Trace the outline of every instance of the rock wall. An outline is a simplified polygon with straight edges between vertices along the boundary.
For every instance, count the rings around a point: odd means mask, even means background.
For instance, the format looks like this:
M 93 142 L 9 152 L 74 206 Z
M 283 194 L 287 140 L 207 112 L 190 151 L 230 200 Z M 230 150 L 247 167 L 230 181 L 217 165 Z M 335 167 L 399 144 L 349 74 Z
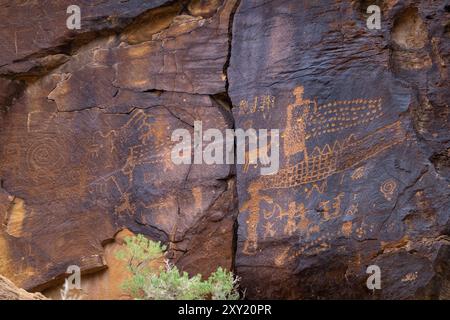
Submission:
M 228 55 L 230 18 L 236 4 L 234 0 L 205 6 L 201 2 L 177 3 L 158 1 L 106 2 L 96 5 L 90 1 L 81 6 L 83 26 L 78 32 L 66 33 L 66 2 L 45 2 L 21 5 L 19 1 L 3 5 L 2 18 L 8 24 L 1 29 L 11 30 L 2 39 L 11 50 L 2 51 L 1 63 L 2 109 L 0 120 L 0 161 L 2 225 L 0 232 L 1 256 L 0 271 L 26 289 L 41 290 L 60 282 L 68 265 L 79 265 L 84 273 L 92 273 L 107 268 L 103 246 L 121 229 L 127 228 L 168 244 L 170 258 L 183 269 L 193 273 L 209 274 L 219 266 L 231 269 L 235 218 L 238 212 L 233 167 L 229 165 L 174 165 L 171 160 L 172 130 L 183 128 L 192 133 L 194 121 L 202 121 L 204 130 L 211 128 L 227 129 L 233 127 L 233 119 L 222 96 L 226 93 L 226 77 L 224 70 Z M 23 15 L 30 16 L 26 24 L 42 26 L 30 32 L 15 29 L 23 20 Z M 43 32 L 53 26 L 56 32 Z M 16 32 L 17 39 L 7 38 Z
M 9 280 L 2 276 L 0 276 L 0 300 L 47 300 L 46 297 L 39 293 L 30 293 L 22 289 L 18 288 Z
M 448 63 L 449 59 L 449 6 L 440 1 L 393 0 L 313 1 L 302 0 L 80 1 L 82 24 L 80 31 L 66 29 L 67 9 L 71 1 L 41 1 L 30 2 L 12 1 L 0 3 L 0 37 L 3 47 L 0 59 L 0 272 L 25 289 L 50 291 L 63 280 L 68 265 L 80 265 L 95 298 L 120 298 L 120 292 L 110 293 L 109 287 L 123 277 L 111 257 L 111 243 L 119 230 L 127 229 L 167 243 L 169 256 L 182 270 L 206 275 L 220 266 L 236 270 L 248 298 L 278 298 L 301 299 L 346 298 L 375 299 L 450 298 L 449 244 L 450 152 Z M 194 121 L 202 121 L 203 129 L 279 129 L 280 166 L 274 175 L 261 175 L 261 165 L 247 162 L 257 150 L 248 151 L 246 164 L 174 164 L 171 159 L 173 130 L 182 128 L 194 134 Z M 378 265 L 382 276 L 382 289 L 373 292 L 366 287 L 367 266 Z M 374 3 L 382 10 L 381 30 L 368 30 L 366 8 Z M 260 145 L 259 152 L 271 150 L 267 145 Z
M 240 208 L 236 267 L 251 298 L 383 298 L 396 299 L 419 298 L 448 298 L 449 276 L 449 206 L 450 194 L 448 169 L 449 143 L 449 87 L 447 66 L 449 58 L 448 24 L 449 8 L 440 1 L 314 1 L 283 1 L 283 5 L 276 1 L 242 1 L 234 18 L 232 52 L 229 70 L 230 95 L 237 127 L 250 128 L 284 128 L 281 144 L 281 169 L 274 176 L 260 176 L 257 168 L 238 168 L 237 175 Z M 366 25 L 366 9 L 370 3 L 382 7 L 381 30 L 369 30 Z M 372 264 L 381 269 L 381 290 L 372 292 L 366 287 L 366 270 Z M 268 98 L 272 104 L 263 104 Z

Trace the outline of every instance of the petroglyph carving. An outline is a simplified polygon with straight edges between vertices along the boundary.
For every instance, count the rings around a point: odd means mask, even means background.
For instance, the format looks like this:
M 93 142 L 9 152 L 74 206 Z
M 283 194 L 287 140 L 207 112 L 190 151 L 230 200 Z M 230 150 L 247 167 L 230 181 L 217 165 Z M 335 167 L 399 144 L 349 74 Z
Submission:
M 320 227 L 309 214 L 319 214 L 312 210 L 308 210 L 303 203 L 290 202 L 286 211 L 278 204 L 273 202 L 272 198 L 264 196 L 264 200 L 273 206 L 271 210 L 263 209 L 263 216 L 259 215 L 260 206 L 260 201 L 247 202 L 241 209 L 241 212 L 249 209 L 249 217 L 247 221 L 247 229 L 248 237 L 244 244 L 244 253 L 248 255 L 255 254 L 258 248 L 258 238 L 257 229 L 260 224 L 263 229 L 262 234 L 264 239 L 276 236 L 278 232 L 289 237 L 297 235 L 304 240 L 309 239 L 320 231 Z M 324 222 L 332 218 L 338 218 L 340 211 L 342 194 L 338 194 L 332 201 L 328 201 L 329 209 L 328 217 L 326 219 L 322 217 L 320 221 Z M 254 187 L 254 194 L 259 194 L 259 190 Z M 253 186 L 257 186 L 256 182 Z
M 288 105 L 287 110 L 287 119 L 286 128 L 283 136 L 284 140 L 284 152 L 286 157 L 289 157 L 297 153 L 302 152 L 304 153 L 304 158 L 308 160 L 308 153 L 306 147 L 306 140 L 307 122 L 309 117 L 311 100 L 303 100 L 304 88 L 300 86 L 294 89 L 294 93 L 295 100 L 293 104 Z
M 146 113 L 142 110 L 136 110 L 121 128 L 104 133 L 99 131 L 95 133 L 96 140 L 88 148 L 89 158 L 94 160 L 104 153 L 111 155 L 105 158 L 110 160 L 114 159 L 114 154 L 118 153 L 123 145 L 128 145 L 132 142 L 136 143 L 128 148 L 128 156 L 123 165 L 91 183 L 91 192 L 97 191 L 101 193 L 108 192 L 108 184 L 116 189 L 121 190 L 117 182 L 117 178 L 121 173 L 127 177 L 130 184 L 133 182 L 133 174 L 136 167 L 142 165 L 148 165 L 167 162 L 166 159 L 169 159 L 172 143 L 170 139 L 170 135 L 166 133 L 167 123 L 161 119 L 157 122 L 154 122 L 154 116 Z M 149 173 L 144 173 L 144 181 L 148 183 L 153 179 Z M 115 168 L 114 163 L 106 163 L 106 168 L 110 167 Z
M 257 147 L 251 150 L 246 149 L 245 154 L 245 162 L 243 168 L 243 172 L 246 173 L 248 172 L 251 163 L 256 169 L 258 162 L 257 158 L 258 159 L 259 155 L 265 155 L 270 154 L 270 142 L 266 145 L 261 147 Z
M 290 202 L 288 208 L 287 215 L 287 219 L 284 230 L 284 233 L 288 235 L 292 235 L 297 229 L 297 225 L 296 218 L 298 212 L 301 211 L 304 213 L 304 206 L 305 205 L 301 204 L 302 207 L 297 210 L 297 207 L 295 202 Z
M 341 206 L 342 198 L 345 194 L 341 193 L 340 194 L 335 197 L 334 197 L 333 201 L 329 200 L 324 201 L 320 202 L 319 206 L 319 210 L 322 212 L 323 220 L 327 221 L 340 215 Z
M 362 138 L 358 139 L 353 135 L 341 141 L 337 141 L 331 146 L 327 143 L 323 148 L 315 147 L 311 155 L 306 159 L 295 165 L 289 166 L 279 170 L 277 174 L 270 176 L 261 176 L 262 190 L 268 189 L 289 188 L 316 182 L 321 181 L 335 174 L 353 167 L 375 156 L 385 150 L 404 141 L 404 132 L 399 121 L 392 124 Z M 385 135 L 391 138 L 388 140 L 384 139 Z
M 254 113 L 259 112 L 263 113 L 264 115 L 274 109 L 275 105 L 275 97 L 270 95 L 262 95 L 254 97 L 252 101 L 245 100 L 241 100 L 239 104 L 239 114 L 241 115 L 246 114 L 250 114 Z
M 48 137 L 36 141 L 31 144 L 27 150 L 27 160 L 28 168 L 33 171 L 36 171 L 48 174 L 48 171 L 51 169 L 59 168 L 64 165 L 65 160 L 59 149 L 60 149 L 60 145 L 57 141 L 53 139 Z
M 354 226 L 353 219 L 358 210 L 357 204 L 350 202 L 346 208 L 343 200 L 351 201 L 352 196 L 348 196 L 344 193 L 340 193 L 328 200 L 317 200 L 317 205 L 311 205 L 308 209 L 303 202 L 299 203 L 291 201 L 285 209 L 270 197 L 264 195 L 264 199 L 271 208 L 262 208 L 263 214 L 259 214 L 261 202 L 251 199 L 241 208 L 241 212 L 252 208 L 253 212 L 249 212 L 249 217 L 247 221 L 247 229 L 248 237 L 244 244 L 244 253 L 248 255 L 252 255 L 256 253 L 258 248 L 258 235 L 257 230 L 261 227 L 261 233 L 264 240 L 278 236 L 288 236 L 286 237 L 298 236 L 302 247 L 301 253 L 312 248 L 317 247 L 323 250 L 327 247 L 327 241 L 339 236 L 350 237 L 354 230 Z M 336 232 L 321 234 L 320 238 L 316 238 L 321 230 L 320 225 L 324 223 L 340 224 Z M 262 191 L 257 181 L 252 183 L 252 195 L 260 197 Z
M 244 244 L 244 253 L 248 254 L 252 254 L 256 252 L 258 235 L 257 234 L 257 228 L 259 220 L 260 208 L 260 202 L 265 201 L 269 203 L 273 203 L 273 199 L 268 196 L 262 195 L 259 193 L 261 186 L 256 180 L 249 185 L 248 191 L 250 196 L 249 200 L 244 203 L 240 208 L 240 212 L 248 211 L 247 228 L 247 238 Z
M 319 106 L 316 113 L 309 119 L 311 125 L 310 136 L 307 136 L 308 139 L 329 133 L 334 133 L 360 125 L 367 124 L 374 120 L 379 118 L 383 115 L 382 106 L 382 98 L 376 99 L 359 99 L 335 101 Z
M 345 215 L 348 216 L 354 216 L 358 211 L 358 205 L 356 204 L 351 204 L 349 208 L 345 211 Z
M 276 231 L 274 229 L 274 224 L 272 222 L 268 221 L 266 221 L 264 225 L 264 235 L 263 235 L 265 239 L 270 237 L 274 237 L 276 233 Z
M 397 188 L 397 182 L 393 179 L 388 179 L 380 186 L 380 190 L 386 200 L 391 201 L 393 197 L 393 195 Z
M 273 205 L 271 210 L 263 209 L 264 224 L 264 237 L 269 237 L 279 232 L 290 237 L 297 233 L 306 239 L 310 239 L 311 235 L 320 229 L 309 216 L 309 212 L 303 203 L 298 204 L 294 202 L 289 203 L 287 210 L 278 205 L 273 203 L 272 198 L 261 195 L 261 191 L 302 186 L 308 199 L 314 190 L 321 194 L 325 191 L 328 178 L 336 174 L 352 168 L 357 167 L 351 175 L 351 180 L 357 180 L 363 178 L 366 170 L 365 166 L 356 167 L 361 163 L 404 141 L 405 132 L 400 122 L 398 121 L 359 138 L 354 134 L 324 145 L 310 147 L 308 140 L 327 133 L 333 133 L 359 125 L 366 124 L 383 115 L 381 107 L 382 99 L 359 99 L 335 101 L 319 106 L 316 100 L 304 99 L 304 87 L 297 87 L 293 93 L 295 101 L 287 107 L 287 118 L 286 129 L 283 136 L 284 150 L 288 165 L 273 175 L 260 177 L 253 182 L 248 190 L 250 198 L 240 211 L 249 211 L 249 218 L 247 222 L 248 236 L 244 246 L 244 253 L 251 254 L 255 252 L 258 246 L 257 231 L 260 215 L 260 201 L 266 201 Z M 323 222 L 334 221 L 341 216 L 342 202 L 345 194 L 341 193 L 331 199 L 320 201 L 318 207 L 319 217 L 315 218 Z M 358 229 L 353 226 L 352 217 L 357 211 L 357 207 L 351 205 L 345 213 L 341 227 L 335 235 L 349 237 L 353 231 L 358 235 Z M 387 200 L 392 198 L 392 185 L 388 184 L 381 189 Z M 320 251 L 327 246 L 323 239 L 308 240 L 312 246 L 320 245 Z M 302 161 L 289 166 L 290 159 L 298 153 L 303 155 Z M 274 223 L 273 218 L 279 219 Z M 281 222 L 282 226 L 278 227 Z
M 365 167 L 363 166 L 354 170 L 351 176 L 351 179 L 354 180 L 358 180 L 362 178 L 364 176 L 365 172 Z
M 115 208 L 115 212 L 120 215 L 121 214 L 127 213 L 130 214 L 134 213 L 136 208 L 135 206 L 132 202 L 129 193 L 124 193 L 121 198 L 121 202 L 120 205 Z
M 366 124 L 382 116 L 383 115 L 381 98 L 377 99 L 367 99 L 337 100 L 319 106 L 316 100 L 303 99 L 304 89 L 301 85 L 292 90 L 296 101 L 287 107 L 287 116 L 286 127 L 284 135 L 284 151 L 286 158 L 303 151 L 305 161 L 308 159 L 308 151 L 306 147 L 306 140 L 313 138 L 329 133 L 335 133 L 356 126 Z

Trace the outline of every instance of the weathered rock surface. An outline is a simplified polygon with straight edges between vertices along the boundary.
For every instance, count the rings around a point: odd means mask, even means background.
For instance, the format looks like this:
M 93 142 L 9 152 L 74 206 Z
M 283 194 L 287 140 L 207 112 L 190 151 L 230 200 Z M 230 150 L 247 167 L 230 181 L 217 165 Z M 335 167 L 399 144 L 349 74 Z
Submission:
M 66 25 L 68 1 L 0 1 L 0 248 L 0 272 L 20 287 L 57 297 L 68 265 L 81 266 L 87 299 L 124 299 L 117 287 L 128 274 L 113 255 L 122 245 L 117 232 L 126 229 L 169 244 L 168 255 L 182 270 L 206 275 L 220 266 L 237 271 L 248 298 L 322 299 L 327 298 L 450 298 L 450 206 L 449 53 L 449 6 L 440 1 L 397 0 L 347 1 L 267 0 L 81 1 L 82 30 L 67 30 Z M 176 129 L 186 129 L 193 135 L 195 121 L 202 121 L 203 129 L 280 129 L 280 168 L 276 174 L 261 176 L 260 165 L 173 164 L 171 133 Z M 382 12 L 381 30 L 368 30 L 366 8 L 371 4 L 380 5 Z M 367 266 L 380 266 L 382 290 L 367 290 Z
M 443 2 L 403 1 L 374 1 L 382 7 L 382 30 L 369 30 L 366 25 L 368 1 L 305 1 L 263 2 L 250 0 L 242 2 L 234 17 L 232 51 L 229 72 L 230 90 L 236 127 L 281 129 L 280 172 L 271 176 L 260 176 L 258 167 L 238 166 L 237 176 L 240 207 L 236 269 L 250 298 L 296 298 L 309 299 L 336 298 L 449 298 L 450 190 L 448 170 L 449 140 L 449 93 L 448 71 L 449 55 L 448 24 L 449 13 Z M 368 265 L 378 265 L 381 270 L 381 289 L 372 293 L 366 286 Z
M 4 0 L 0 4 L 1 8 L 0 15 L 1 27 L 0 36 L 3 44 L 0 59 L 1 73 L 15 73 L 40 66 L 39 62 L 40 58 L 51 59 L 58 54 L 68 54 L 72 50 L 102 34 L 122 29 L 126 26 L 135 18 L 149 10 L 170 2 L 165 0 L 142 1 L 138 0 L 126 1 L 117 0 L 109 1 L 81 1 L 77 3 L 82 13 L 82 28 L 78 30 L 69 30 L 66 26 L 66 21 L 69 16 L 66 9 L 75 3 L 69 0 L 55 1 L 37 1 L 29 2 Z
M 127 266 L 128 262 L 117 258 L 117 254 L 121 251 L 125 249 L 125 245 L 124 241 L 126 237 L 133 236 L 133 233 L 126 229 L 117 233 L 112 241 L 104 244 L 104 251 L 103 256 L 105 260 L 106 268 L 98 272 L 91 273 L 83 276 L 81 280 L 81 290 L 73 288 L 66 293 L 67 297 L 72 299 L 77 298 L 77 300 L 122 300 L 133 299 L 130 295 L 123 291 L 122 286 L 132 275 Z M 61 290 L 64 290 L 64 284 L 62 283 L 43 291 L 43 294 L 53 300 L 62 300 Z M 164 266 L 165 262 L 164 255 L 159 258 L 151 261 L 148 266 L 153 270 L 157 271 Z
M 81 7 L 83 27 L 77 34 L 65 34 L 65 2 L 47 3 L 46 13 L 31 14 L 42 10 L 42 5 L 19 8 L 11 3 L 2 14 L 8 14 L 6 29 L 17 30 L 12 26 L 29 13 L 38 25 L 63 23 L 54 33 L 30 34 L 24 37 L 29 41 L 35 37 L 37 46 L 19 46 L 14 54 L 9 48 L 14 45 L 9 33 L 1 38 L 7 45 L 0 60 L 5 66 L 4 78 L 0 82 L 2 107 L 0 117 L 0 215 L 3 223 L 0 232 L 0 271 L 25 289 L 41 290 L 60 282 L 70 264 L 80 266 L 84 275 L 103 271 L 112 264 L 108 260 L 109 249 L 103 246 L 121 229 L 126 228 L 169 244 L 169 257 L 187 272 L 207 274 L 222 266 L 228 269 L 232 268 L 234 227 L 237 205 L 233 168 L 229 165 L 175 165 L 171 159 L 171 151 L 176 142 L 170 141 L 174 129 L 185 129 L 193 135 L 194 121 L 202 121 L 203 129 L 216 128 L 222 131 L 233 126 L 232 116 L 221 96 L 226 90 L 224 67 L 227 61 L 229 42 L 228 29 L 235 1 L 216 2 L 210 7 L 193 3 L 196 12 L 209 11 L 208 17 L 188 15 L 187 2 L 158 7 L 165 1 L 132 1 L 122 5 L 112 1 L 96 5 L 91 2 Z M 44 68 L 29 67 L 35 56 L 50 58 L 53 51 L 65 55 L 63 60 Z M 110 290 L 90 294 L 98 298 L 113 298 Z M 75 51 L 60 51 L 59 44 L 69 41 Z M 84 34 L 96 31 L 89 38 Z M 103 29 L 115 32 L 96 32 Z
M 11 281 L 0 275 L 0 300 L 48 300 L 45 296 L 39 293 L 30 293 L 26 291 L 15 286 Z

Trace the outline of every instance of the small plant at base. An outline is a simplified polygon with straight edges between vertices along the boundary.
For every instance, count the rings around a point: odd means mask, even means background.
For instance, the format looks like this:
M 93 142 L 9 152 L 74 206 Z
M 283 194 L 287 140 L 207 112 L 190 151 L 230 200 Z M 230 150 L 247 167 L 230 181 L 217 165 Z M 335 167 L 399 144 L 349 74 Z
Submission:
M 211 300 L 239 300 L 239 294 L 237 290 L 239 281 L 239 278 L 233 276 L 233 273 L 229 272 L 221 267 L 219 267 L 215 272 L 211 274 L 208 280 L 210 286 L 211 296 Z
M 125 239 L 126 248 L 117 254 L 117 258 L 128 261 L 128 268 L 132 274 L 131 278 L 126 281 L 122 287 L 133 297 L 137 299 L 158 300 L 203 300 L 207 299 L 218 300 L 235 300 L 239 299 L 238 286 L 238 278 L 233 276 L 233 273 L 227 271 L 220 267 L 206 280 L 202 280 L 201 274 L 191 277 L 185 272 L 181 272 L 165 258 L 165 266 L 157 270 L 148 267 L 151 260 L 161 258 L 167 248 L 159 243 L 147 239 L 141 235 L 137 236 Z
M 141 293 L 147 278 L 152 272 L 152 271 L 149 265 L 151 261 L 163 257 L 166 247 L 159 242 L 152 241 L 141 235 L 131 237 L 127 237 L 124 239 L 125 245 L 125 249 L 118 251 L 116 257 L 120 260 L 127 261 L 127 267 L 133 276 L 122 284 L 123 289 L 128 292 L 134 297 L 138 297 L 143 294 Z

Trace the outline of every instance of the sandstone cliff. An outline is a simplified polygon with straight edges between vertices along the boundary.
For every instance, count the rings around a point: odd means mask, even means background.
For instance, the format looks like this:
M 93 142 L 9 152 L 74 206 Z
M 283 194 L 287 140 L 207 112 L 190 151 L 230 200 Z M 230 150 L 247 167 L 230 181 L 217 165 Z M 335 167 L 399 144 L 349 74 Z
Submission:
M 120 293 L 106 289 L 124 277 L 113 258 L 118 232 L 125 229 L 168 244 L 168 257 L 185 271 L 207 275 L 219 266 L 236 271 L 249 298 L 279 298 L 302 299 L 343 298 L 373 299 L 450 298 L 450 174 L 449 5 L 441 1 L 395 0 L 347 0 L 343 1 L 271 0 L 88 1 L 81 4 L 81 30 L 69 30 L 66 26 L 68 0 L 43 1 L 4 1 L 0 3 L 0 166 L 0 272 L 25 290 L 56 292 L 70 265 L 79 265 L 94 298 L 121 298 Z M 202 121 L 203 130 L 214 128 L 223 133 L 232 128 L 280 129 L 280 160 L 278 173 L 261 176 L 261 164 L 173 164 L 171 133 L 180 127 L 193 134 L 195 121 Z M 383 280 L 380 291 L 366 288 L 367 266 L 378 265 Z M 373 3 L 382 10 L 381 29 L 367 29 L 367 7 Z M 249 151 L 246 160 L 259 151 Z
M 0 275 L 0 300 L 46 300 L 46 297 L 39 293 L 30 293 L 24 290 L 17 287 L 10 281 L 4 277 Z

